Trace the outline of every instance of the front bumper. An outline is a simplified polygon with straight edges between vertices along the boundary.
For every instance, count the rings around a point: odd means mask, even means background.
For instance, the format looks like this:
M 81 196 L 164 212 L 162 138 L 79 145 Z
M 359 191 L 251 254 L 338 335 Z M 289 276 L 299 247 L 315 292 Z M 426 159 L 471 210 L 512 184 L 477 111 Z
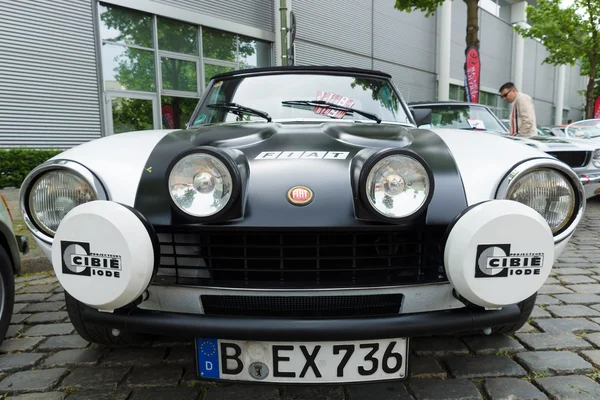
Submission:
M 580 180 L 584 187 L 587 200 L 588 199 L 595 196 L 599 194 L 600 188 L 600 173 L 596 173 L 592 174 L 580 174 Z
M 469 308 L 410 314 L 403 314 L 387 317 L 338 318 L 315 319 L 249 317 L 239 317 L 183 314 L 137 309 L 131 310 L 127 313 L 113 312 L 101 312 L 89 307 L 83 309 L 83 320 L 91 324 L 128 331 L 168 335 L 205 337 L 238 340 L 285 341 L 333 341 L 378 339 L 400 337 L 409 337 L 468 332 L 516 322 L 521 316 L 519 306 L 511 305 L 498 310 L 488 311 L 477 308 Z

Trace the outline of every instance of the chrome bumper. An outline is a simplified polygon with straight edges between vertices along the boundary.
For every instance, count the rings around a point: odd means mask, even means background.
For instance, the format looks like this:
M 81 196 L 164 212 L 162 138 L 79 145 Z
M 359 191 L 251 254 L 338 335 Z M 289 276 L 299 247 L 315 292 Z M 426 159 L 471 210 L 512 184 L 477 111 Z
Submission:
M 597 174 L 579 174 L 580 180 L 583 185 L 587 185 L 591 184 L 598 183 L 600 182 L 600 173 L 595 173 Z

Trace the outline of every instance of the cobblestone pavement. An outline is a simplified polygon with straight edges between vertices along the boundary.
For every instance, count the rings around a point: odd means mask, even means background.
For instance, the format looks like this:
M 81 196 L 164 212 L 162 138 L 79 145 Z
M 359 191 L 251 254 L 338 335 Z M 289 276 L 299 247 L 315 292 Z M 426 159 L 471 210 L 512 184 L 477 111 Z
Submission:
M 66 312 L 62 290 L 51 274 L 39 274 L 17 278 L 17 293 L 13 319 L 6 339 L 0 348 L 0 395 L 6 393 L 9 398 L 22 400 L 91 399 L 141 400 L 145 399 L 218 400 L 224 399 L 289 400 L 305 399 L 318 400 L 367 399 L 371 400 L 446 399 L 600 399 L 600 234 L 600 200 L 588 202 L 586 215 L 568 249 L 556 264 L 552 274 L 540 292 L 535 309 L 528 323 L 515 335 L 491 336 L 419 338 L 411 340 L 412 372 L 407 382 L 337 386 L 281 386 L 217 385 L 198 382 L 195 375 L 192 340 L 173 342 L 165 338 L 144 346 L 121 348 L 111 348 L 89 344 L 76 334 Z

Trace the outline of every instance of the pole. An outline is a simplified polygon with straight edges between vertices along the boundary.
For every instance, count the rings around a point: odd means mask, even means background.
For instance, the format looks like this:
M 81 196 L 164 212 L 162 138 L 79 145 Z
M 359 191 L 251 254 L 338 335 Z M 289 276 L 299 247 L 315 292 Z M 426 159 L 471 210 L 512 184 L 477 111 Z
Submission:
M 288 66 L 288 48 L 287 35 L 288 31 L 287 24 L 287 7 L 286 0 L 280 0 L 280 7 L 279 12 L 280 10 L 281 28 L 281 62 L 283 66 Z

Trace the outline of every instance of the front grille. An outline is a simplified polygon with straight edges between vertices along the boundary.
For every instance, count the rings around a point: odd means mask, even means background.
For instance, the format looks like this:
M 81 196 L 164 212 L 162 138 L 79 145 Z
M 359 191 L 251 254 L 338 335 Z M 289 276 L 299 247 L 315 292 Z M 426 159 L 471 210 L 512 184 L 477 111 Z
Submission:
M 160 268 L 155 283 L 231 287 L 288 288 L 302 288 L 406 285 L 430 282 L 447 281 L 442 261 L 441 240 L 444 231 L 428 232 L 409 231 L 405 232 L 327 232 L 205 231 L 187 231 L 173 227 L 156 227 L 160 244 Z
M 334 316 L 341 317 L 387 315 L 398 314 L 402 300 L 402 294 L 385 294 L 383 295 L 335 296 L 246 296 L 220 295 L 202 295 L 201 299 L 205 314 L 214 315 L 253 316 L 291 317 L 329 317 Z
M 589 157 L 591 156 L 591 153 L 587 151 L 563 151 L 559 152 L 546 152 L 550 155 L 567 164 L 572 168 L 582 167 L 586 165 L 589 161 Z

